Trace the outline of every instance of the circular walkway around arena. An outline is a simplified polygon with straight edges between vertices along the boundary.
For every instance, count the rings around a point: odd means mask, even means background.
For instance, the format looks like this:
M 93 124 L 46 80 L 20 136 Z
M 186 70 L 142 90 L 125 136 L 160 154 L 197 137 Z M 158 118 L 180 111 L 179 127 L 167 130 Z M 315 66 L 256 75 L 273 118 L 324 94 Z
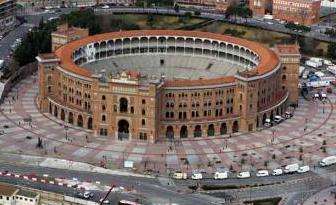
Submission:
M 334 136 L 336 123 L 336 115 L 331 103 L 311 102 L 300 99 L 299 106 L 295 111 L 294 117 L 272 128 L 253 133 L 243 134 L 239 133 L 231 136 L 219 136 L 200 139 L 189 139 L 173 143 L 167 142 L 153 144 L 141 142 L 118 141 L 108 137 L 94 136 L 84 130 L 76 128 L 70 128 L 65 131 L 63 122 L 48 114 L 43 114 L 38 111 L 35 102 L 38 90 L 37 76 L 31 76 L 17 85 L 12 91 L 1 106 L 0 123 L 4 133 L 0 137 L 0 151 L 7 152 L 34 155 L 45 155 L 94 164 L 106 163 L 109 168 L 121 168 L 124 160 L 133 160 L 139 171 L 149 169 L 163 172 L 167 169 L 188 171 L 200 169 L 210 172 L 219 167 L 233 168 L 237 170 L 245 170 L 265 168 L 266 163 L 269 170 L 286 164 L 298 162 L 305 164 L 312 164 L 326 156 L 336 154 L 336 140 Z M 38 136 L 43 140 L 43 149 L 36 148 Z M 326 143 L 326 153 L 321 149 L 324 139 Z M 335 103 L 336 97 L 333 93 L 330 97 L 331 102 Z M 27 122 L 28 118 L 32 118 L 32 123 Z

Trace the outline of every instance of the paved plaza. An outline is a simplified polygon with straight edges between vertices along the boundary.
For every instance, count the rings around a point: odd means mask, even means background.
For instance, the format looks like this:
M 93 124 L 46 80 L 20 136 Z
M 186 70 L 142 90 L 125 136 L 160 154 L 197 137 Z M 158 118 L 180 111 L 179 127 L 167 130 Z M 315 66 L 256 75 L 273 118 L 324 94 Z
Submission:
M 38 90 L 37 83 L 37 76 L 32 76 L 20 82 L 12 91 L 1 106 L 0 124 L 4 132 L 0 137 L 0 150 L 4 153 L 13 153 L 54 157 L 77 161 L 85 162 L 96 165 L 105 162 L 110 168 L 121 168 L 124 160 L 133 160 L 139 172 L 148 169 L 164 172 L 166 169 L 190 171 L 197 169 L 202 169 L 210 172 L 220 167 L 232 168 L 236 170 L 247 170 L 265 168 L 272 169 L 286 164 L 298 162 L 305 164 L 312 164 L 326 156 L 336 154 L 336 138 L 334 134 L 336 123 L 336 115 L 333 107 L 328 103 L 324 104 L 320 101 L 307 101 L 300 98 L 299 107 L 295 110 L 294 117 L 272 128 L 262 130 L 258 132 L 245 134 L 239 133 L 233 135 L 210 137 L 195 139 L 191 138 L 175 142 L 165 142 L 153 144 L 142 142 L 119 141 L 111 137 L 94 136 L 88 131 L 68 125 L 69 129 L 65 131 L 63 122 L 48 114 L 39 113 L 35 103 Z M 37 148 L 38 136 L 42 139 L 43 149 Z M 335 103 L 336 98 L 334 94 L 330 97 L 332 103 Z M 26 119 L 32 119 L 31 123 Z M 322 145 L 326 148 L 321 149 Z

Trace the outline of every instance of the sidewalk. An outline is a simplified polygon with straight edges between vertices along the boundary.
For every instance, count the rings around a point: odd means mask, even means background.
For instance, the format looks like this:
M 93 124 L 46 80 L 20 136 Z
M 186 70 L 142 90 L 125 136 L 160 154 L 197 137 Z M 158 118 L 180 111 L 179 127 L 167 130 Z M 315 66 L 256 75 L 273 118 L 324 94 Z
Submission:
M 302 204 L 305 205 L 332 205 L 336 204 L 336 186 L 334 186 L 327 189 L 325 189 L 320 192 L 319 192 L 311 197 L 306 201 Z

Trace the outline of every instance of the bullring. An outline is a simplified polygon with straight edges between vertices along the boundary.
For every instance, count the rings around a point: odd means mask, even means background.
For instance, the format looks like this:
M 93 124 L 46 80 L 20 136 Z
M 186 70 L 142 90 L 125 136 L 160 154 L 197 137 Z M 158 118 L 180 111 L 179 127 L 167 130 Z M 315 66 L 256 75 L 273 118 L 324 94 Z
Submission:
M 297 72 L 300 55 L 296 46 L 281 45 L 271 49 L 258 43 L 233 37 L 210 33 L 195 31 L 165 30 L 140 30 L 108 33 L 85 37 L 64 45 L 51 54 L 42 54 L 37 57 L 39 64 L 39 87 L 38 106 L 42 112 L 48 112 L 67 123 L 90 130 L 97 136 L 103 135 L 122 140 L 143 140 L 152 142 L 164 139 L 182 139 L 218 136 L 239 132 L 252 132 L 262 126 L 265 119 L 284 113 L 290 103 L 297 103 Z

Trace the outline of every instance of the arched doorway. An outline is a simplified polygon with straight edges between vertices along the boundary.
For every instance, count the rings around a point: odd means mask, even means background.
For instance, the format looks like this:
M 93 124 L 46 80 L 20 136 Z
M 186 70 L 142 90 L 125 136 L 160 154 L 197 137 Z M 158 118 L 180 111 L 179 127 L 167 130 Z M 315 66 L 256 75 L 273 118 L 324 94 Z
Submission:
M 58 117 L 58 110 L 57 106 L 54 106 L 54 116 L 57 117 Z
M 266 113 L 263 114 L 262 123 L 265 124 L 267 117 Z
M 124 120 L 120 120 L 118 123 L 118 139 L 121 140 L 125 139 L 129 139 L 129 125 L 128 121 Z
M 209 136 L 214 136 L 215 135 L 215 131 L 214 126 L 215 125 L 212 124 L 208 125 L 208 129 L 207 134 Z
M 128 110 L 128 100 L 125 98 L 120 98 L 119 103 L 119 108 L 120 112 L 127 112 Z
M 226 123 L 222 123 L 220 129 L 220 134 L 223 135 L 227 134 L 227 127 Z
M 166 130 L 166 138 L 169 139 L 174 139 L 174 130 L 172 126 L 168 126 Z
M 260 126 L 259 117 L 257 117 L 256 120 L 257 124 L 256 122 L 256 125 L 258 128 Z
M 77 125 L 80 127 L 83 127 L 83 119 L 82 115 L 78 115 L 77 121 Z
M 235 133 L 239 131 L 239 126 L 238 121 L 234 121 L 232 128 L 232 132 Z
M 73 124 L 73 114 L 74 113 L 70 112 L 68 118 L 68 122 L 71 124 Z
M 87 127 L 88 129 L 92 129 L 93 125 L 92 127 L 92 117 L 90 117 L 88 118 Z
M 195 138 L 200 137 L 202 137 L 202 130 L 200 125 L 196 125 L 194 131 L 194 136 Z
M 64 109 L 61 109 L 61 120 L 63 120 L 64 122 L 65 118 L 65 113 Z
M 187 138 L 188 136 L 188 131 L 187 126 L 182 126 L 180 132 L 180 138 Z
M 274 118 L 274 114 L 272 110 L 270 117 L 271 122 L 273 122 Z
M 52 105 L 53 104 L 49 103 L 49 113 L 52 114 Z

